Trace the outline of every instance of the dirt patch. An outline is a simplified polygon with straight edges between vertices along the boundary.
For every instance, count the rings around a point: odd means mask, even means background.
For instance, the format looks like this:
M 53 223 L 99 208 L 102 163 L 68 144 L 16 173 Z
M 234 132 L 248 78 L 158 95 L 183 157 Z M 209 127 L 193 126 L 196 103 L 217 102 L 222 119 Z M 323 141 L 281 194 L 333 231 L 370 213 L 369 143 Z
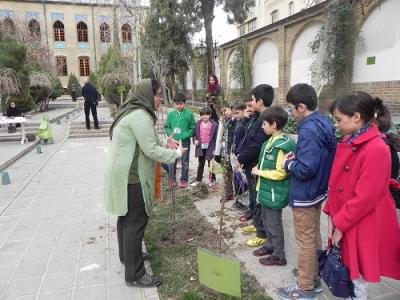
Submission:
M 199 283 L 197 271 L 197 247 L 202 247 L 218 253 L 221 244 L 221 254 L 229 257 L 233 255 L 229 248 L 224 242 L 220 242 L 219 233 L 195 208 L 190 192 L 176 190 L 175 209 L 171 198 L 170 191 L 164 193 L 164 201 L 155 205 L 153 214 L 147 227 L 145 240 L 147 248 L 153 258 L 151 265 L 154 273 L 163 276 L 164 283 L 159 289 L 159 295 L 163 299 L 232 299 L 214 292 Z M 254 277 L 248 276 L 242 269 L 242 299 L 272 299 L 265 295 L 265 291 L 257 282 Z M 234 231 L 231 224 L 223 227 L 223 238 L 228 239 L 233 237 Z M 175 224 L 172 227 L 173 214 L 175 210 Z M 219 212 L 214 216 L 219 218 Z

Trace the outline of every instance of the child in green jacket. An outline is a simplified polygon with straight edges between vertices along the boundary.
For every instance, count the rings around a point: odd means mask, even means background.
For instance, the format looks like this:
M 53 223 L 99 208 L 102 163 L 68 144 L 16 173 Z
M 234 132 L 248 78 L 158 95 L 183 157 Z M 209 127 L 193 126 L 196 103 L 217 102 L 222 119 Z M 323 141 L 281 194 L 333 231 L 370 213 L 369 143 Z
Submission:
M 257 166 L 252 169 L 252 174 L 258 177 L 256 187 L 257 193 L 257 203 L 261 204 L 263 224 L 267 235 L 267 241 L 263 246 L 252 253 L 256 256 L 268 256 L 258 259 L 262 265 L 273 266 L 271 265 L 284 266 L 287 264 L 285 256 L 284 245 L 284 234 L 282 220 L 282 209 L 288 205 L 288 199 L 290 187 L 290 177 L 282 166 L 282 162 L 286 153 L 293 152 L 296 146 L 294 142 L 285 134 L 282 131 L 288 120 L 288 115 L 286 111 L 278 106 L 274 106 L 266 109 L 261 116 L 263 121 L 262 127 L 266 135 L 271 136 L 262 146 Z
M 193 113 L 185 108 L 185 101 L 186 103 L 185 95 L 179 92 L 174 98 L 174 103 L 175 109 L 168 114 L 166 122 L 164 126 L 166 132 L 168 136 L 174 135 L 174 139 L 178 141 L 182 141 L 183 148 L 187 148 L 187 152 L 183 155 L 181 160 L 182 164 L 182 171 L 179 188 L 186 188 L 188 181 L 189 166 L 190 144 L 190 139 L 194 134 L 195 129 L 196 125 Z M 175 187 L 177 185 L 176 180 L 176 170 L 177 162 L 176 160 L 172 167 L 170 167 L 170 183 L 171 187 Z

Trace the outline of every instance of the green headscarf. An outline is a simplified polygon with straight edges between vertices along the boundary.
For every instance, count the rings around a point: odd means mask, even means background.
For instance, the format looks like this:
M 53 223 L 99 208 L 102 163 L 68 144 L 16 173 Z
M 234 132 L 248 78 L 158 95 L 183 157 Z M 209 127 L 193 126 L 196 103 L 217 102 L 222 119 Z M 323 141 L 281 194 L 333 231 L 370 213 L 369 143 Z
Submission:
M 154 98 L 152 84 L 151 79 L 142 79 L 139 83 L 132 88 L 128 94 L 126 102 L 118 108 L 118 110 L 115 116 L 115 119 L 110 128 L 110 139 L 112 139 L 113 130 L 118 123 L 123 117 L 127 115 L 133 111 L 138 109 L 142 109 L 149 113 L 153 120 L 155 125 L 156 121 L 156 116 L 154 110 Z

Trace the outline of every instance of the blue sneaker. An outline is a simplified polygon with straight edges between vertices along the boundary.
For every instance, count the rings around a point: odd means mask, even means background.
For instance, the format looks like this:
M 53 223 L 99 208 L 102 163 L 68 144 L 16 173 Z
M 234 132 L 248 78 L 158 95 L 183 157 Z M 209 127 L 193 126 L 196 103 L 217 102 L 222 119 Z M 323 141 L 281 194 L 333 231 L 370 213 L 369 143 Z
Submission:
M 277 290 L 278 295 L 280 299 L 285 300 L 317 300 L 318 298 L 316 293 L 314 290 L 308 291 L 304 290 L 297 286 L 297 283 L 293 283 L 293 284 L 287 287 L 279 288 Z

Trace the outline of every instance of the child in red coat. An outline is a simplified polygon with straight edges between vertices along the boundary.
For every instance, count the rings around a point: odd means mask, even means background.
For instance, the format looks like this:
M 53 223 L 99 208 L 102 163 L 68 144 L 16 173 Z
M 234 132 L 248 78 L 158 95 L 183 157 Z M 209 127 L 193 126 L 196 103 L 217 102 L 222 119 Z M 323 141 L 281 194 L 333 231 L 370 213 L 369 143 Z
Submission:
M 329 236 L 332 240 L 333 245 L 340 245 L 344 262 L 349 269 L 351 278 L 355 285 L 356 299 L 367 299 L 367 289 L 366 282 L 379 282 L 381 275 L 400 280 L 400 229 L 393 200 L 389 189 L 391 170 L 391 158 L 389 148 L 383 140 L 377 127 L 374 123 L 377 118 L 384 117 L 386 111 L 381 99 L 372 97 L 368 94 L 363 92 L 356 92 L 337 99 L 331 107 L 331 111 L 341 132 L 347 136 L 342 143 L 338 145 L 329 183 L 328 200 L 323 211 L 329 215 Z

